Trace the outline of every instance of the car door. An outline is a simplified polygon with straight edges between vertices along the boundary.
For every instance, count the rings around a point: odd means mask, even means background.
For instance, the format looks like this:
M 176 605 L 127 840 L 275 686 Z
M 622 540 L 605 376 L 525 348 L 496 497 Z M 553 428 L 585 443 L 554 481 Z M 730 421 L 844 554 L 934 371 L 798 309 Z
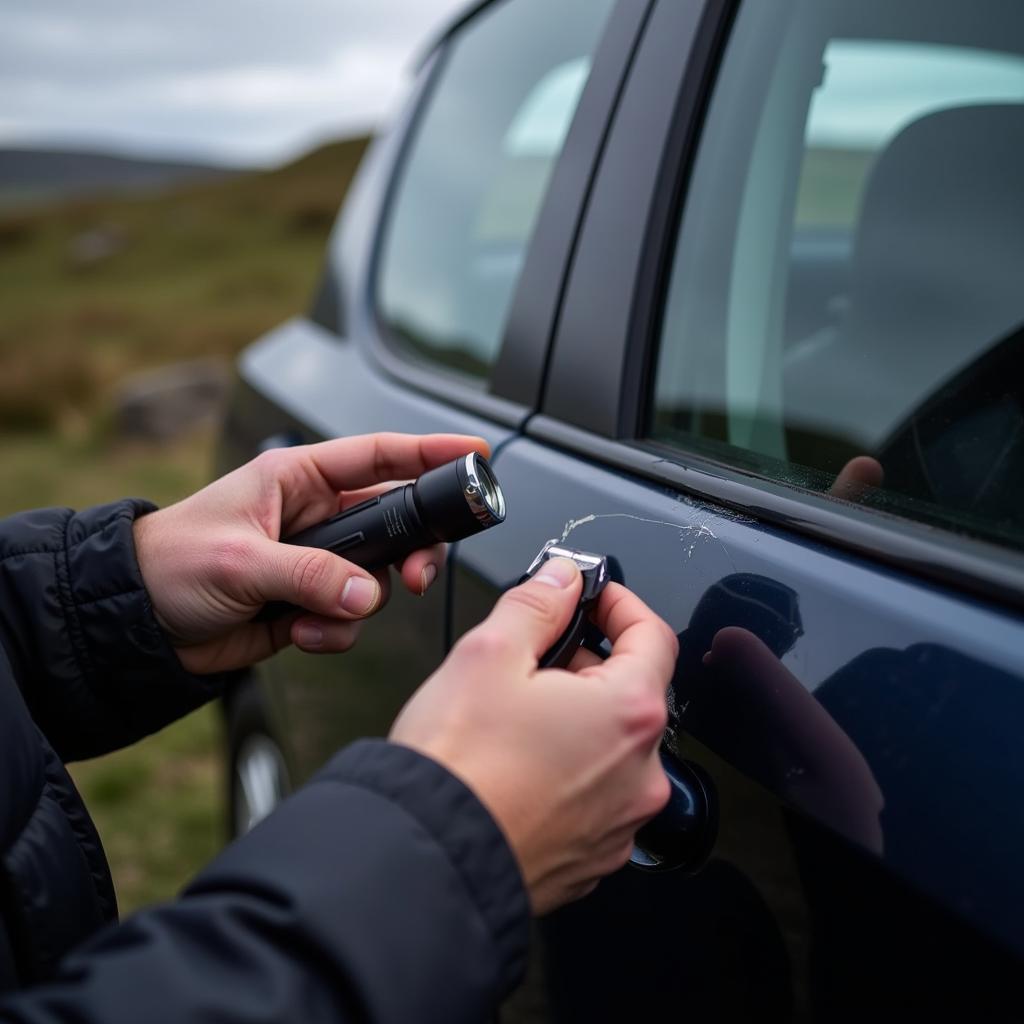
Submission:
M 293 320 L 258 341 L 243 354 L 220 455 L 221 470 L 246 460 L 263 448 L 375 431 L 458 432 L 483 436 L 498 451 L 535 409 L 554 309 L 593 162 L 650 0 L 571 0 L 552 11 L 542 0 L 508 0 L 478 6 L 442 38 L 425 60 L 405 113 L 365 158 L 329 247 L 327 263 L 312 315 Z M 385 733 L 402 703 L 439 662 L 445 651 L 446 597 L 443 584 L 419 599 L 393 587 L 390 601 L 345 658 L 312 658 L 288 650 L 261 669 L 264 726 L 282 748 L 291 785 L 303 780 L 347 739 Z
M 671 772 L 693 763 L 710 779 L 712 852 L 673 871 L 622 870 L 590 897 L 541 923 L 530 982 L 506 1010 L 506 1020 L 707 1020 L 1020 1019 L 1024 917 L 1021 723 L 1024 719 L 1024 527 L 1019 510 L 1024 476 L 1024 376 L 1021 372 L 1024 130 L 1024 16 L 1003 4 L 862 1 L 661 3 L 648 20 L 595 177 L 558 315 L 540 411 L 500 451 L 495 464 L 510 505 L 500 543 L 484 534 L 458 545 L 452 602 L 455 636 L 477 621 L 549 538 L 609 556 L 615 571 L 672 625 L 681 640 L 664 751 Z

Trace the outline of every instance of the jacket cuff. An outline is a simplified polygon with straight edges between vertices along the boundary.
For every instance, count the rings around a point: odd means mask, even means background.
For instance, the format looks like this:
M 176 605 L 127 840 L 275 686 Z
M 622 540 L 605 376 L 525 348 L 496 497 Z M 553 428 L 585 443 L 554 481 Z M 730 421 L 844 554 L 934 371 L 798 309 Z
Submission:
M 136 557 L 133 529 L 135 519 L 156 509 L 156 505 L 141 499 L 127 499 L 74 514 L 65 528 L 64 573 L 58 559 L 58 578 L 68 626 L 80 665 L 92 688 L 109 706 L 118 709 L 128 743 L 163 727 L 221 694 L 227 675 L 196 676 L 186 671 L 157 620 Z
M 358 785 L 390 800 L 410 814 L 443 850 L 464 883 L 471 898 L 493 938 L 498 965 L 500 991 L 502 999 L 521 983 L 526 972 L 531 914 L 529 900 L 517 861 L 498 823 L 472 791 L 462 781 L 438 763 L 408 747 L 381 740 L 359 740 L 334 757 L 316 777 Z
M 196 677 L 185 671 L 156 620 L 135 555 L 133 522 L 155 507 L 146 501 L 130 499 L 76 513 L 66 508 L 41 509 L 12 516 L 0 523 L 0 643 L 35 720 L 64 760 L 95 756 L 135 741 L 165 725 L 218 694 L 226 677 Z

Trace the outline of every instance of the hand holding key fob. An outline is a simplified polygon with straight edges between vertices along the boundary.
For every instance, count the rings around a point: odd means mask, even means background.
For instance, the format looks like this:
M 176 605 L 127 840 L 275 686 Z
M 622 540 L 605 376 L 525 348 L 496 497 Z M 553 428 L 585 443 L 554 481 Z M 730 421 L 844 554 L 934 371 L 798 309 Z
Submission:
M 568 558 L 578 566 L 583 576 L 583 588 L 578 606 L 569 625 L 558 640 L 542 657 L 538 663 L 541 668 L 565 668 L 581 645 L 592 649 L 595 631 L 589 619 L 589 612 L 610 579 L 607 557 L 561 546 L 557 540 L 549 540 L 535 558 L 525 574 L 518 582 L 522 583 L 533 577 L 545 562 L 553 558 Z

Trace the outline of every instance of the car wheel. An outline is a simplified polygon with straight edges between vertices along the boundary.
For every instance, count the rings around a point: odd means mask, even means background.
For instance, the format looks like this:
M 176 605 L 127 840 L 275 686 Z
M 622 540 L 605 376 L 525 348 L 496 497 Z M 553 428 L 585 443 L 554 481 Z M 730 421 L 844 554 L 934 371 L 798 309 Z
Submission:
M 229 771 L 229 829 L 233 837 L 244 835 L 278 806 L 291 790 L 285 758 L 280 746 L 272 735 L 258 690 L 252 685 L 247 685 L 235 695 L 228 707 Z

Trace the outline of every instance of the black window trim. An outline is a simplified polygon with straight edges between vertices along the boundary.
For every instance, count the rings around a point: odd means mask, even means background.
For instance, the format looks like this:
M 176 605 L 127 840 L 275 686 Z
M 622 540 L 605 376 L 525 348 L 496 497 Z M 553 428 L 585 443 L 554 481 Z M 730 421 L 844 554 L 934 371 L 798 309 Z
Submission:
M 666 278 L 670 272 L 680 215 L 710 96 L 740 0 L 706 0 L 686 67 L 678 73 L 672 119 L 655 124 L 662 137 L 647 140 L 661 151 L 660 160 L 626 197 L 630 206 L 624 218 L 637 224 L 642 240 L 631 259 L 626 245 L 609 249 L 591 274 L 570 278 L 563 307 L 575 301 L 578 312 L 571 325 L 559 324 L 542 412 L 528 420 L 524 432 L 534 439 L 680 491 L 922 578 L 1020 610 L 1024 607 L 1024 554 L 958 533 L 785 484 L 644 437 L 653 363 L 657 350 Z M 593 357 L 593 338 L 602 338 L 599 316 L 588 322 L 585 298 L 601 289 L 616 291 L 628 314 L 622 330 L 604 335 L 599 361 Z M 658 75 L 644 68 L 642 55 L 632 78 L 648 91 L 657 87 Z M 681 18 L 677 0 L 661 0 L 653 17 Z M 600 196 L 588 208 L 582 231 L 603 213 Z M 607 149 L 605 161 L 615 156 L 614 140 Z
M 549 318 L 553 318 L 561 297 L 562 284 L 583 210 L 582 199 L 599 158 L 614 106 L 627 73 L 643 22 L 655 0 L 618 0 L 612 10 L 595 53 L 593 65 L 562 152 L 557 159 L 538 220 L 539 229 L 529 243 L 496 363 L 493 382 L 489 383 L 411 357 L 380 318 L 377 293 L 383 246 L 409 155 L 422 118 L 441 79 L 453 38 L 491 4 L 515 0 L 485 0 L 465 14 L 430 47 L 421 69 L 423 77 L 412 108 L 397 129 L 400 133 L 384 186 L 371 243 L 360 319 L 369 327 L 364 350 L 390 376 L 423 393 L 518 430 L 538 405 L 552 331 Z M 532 294 L 537 282 L 554 283 L 554 290 L 542 297 Z
M 628 81 L 595 179 L 594 194 L 580 232 L 581 240 L 563 298 L 541 412 L 610 437 L 636 436 L 631 422 L 647 361 L 631 359 L 641 326 L 646 331 L 651 309 L 656 310 L 665 252 L 675 235 L 670 221 L 675 197 L 685 193 L 685 182 L 679 179 L 680 168 L 689 164 L 735 5 L 731 0 L 704 0 L 679 4 L 678 0 L 659 0 L 648 21 L 636 62 Z
M 536 410 L 541 406 L 562 299 L 597 172 L 616 113 L 655 0 L 618 0 L 610 15 L 594 59 L 587 85 L 578 105 L 563 152 L 558 159 L 538 215 L 537 225 L 510 309 L 494 371 L 501 393 Z

